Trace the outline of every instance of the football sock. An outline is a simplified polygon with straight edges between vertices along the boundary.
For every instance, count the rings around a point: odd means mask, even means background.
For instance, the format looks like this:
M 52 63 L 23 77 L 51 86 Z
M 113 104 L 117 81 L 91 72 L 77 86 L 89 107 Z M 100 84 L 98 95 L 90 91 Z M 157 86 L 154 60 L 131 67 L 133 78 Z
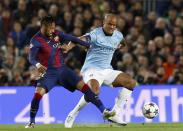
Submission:
M 123 88 L 123 89 L 119 91 L 119 94 L 117 98 L 116 99 L 115 104 L 113 108 L 113 110 L 118 110 L 119 109 L 127 103 L 133 91 L 134 90 L 130 90 L 126 88 Z M 137 87 L 139 85 L 137 81 L 136 84 Z
M 98 95 L 97 95 L 93 92 L 92 91 L 87 84 L 86 84 L 82 87 L 81 92 L 85 94 L 85 100 L 89 102 L 92 102 L 103 114 L 103 112 L 105 109 L 104 105 L 103 104 L 99 98 L 98 99 Z
M 74 113 L 75 111 L 75 113 L 79 111 L 83 108 L 89 103 L 85 100 L 84 95 L 80 98 L 80 99 L 78 103 L 73 110 Z
M 39 103 L 42 97 L 43 96 L 38 93 L 35 93 L 31 103 L 30 116 L 30 122 L 35 123 L 35 117 L 37 113 L 39 107 Z
M 123 88 L 123 89 L 119 91 L 119 94 L 116 100 L 115 104 L 113 108 L 114 110 L 118 110 L 119 109 L 126 104 L 130 97 L 132 93 L 132 91 L 125 88 Z

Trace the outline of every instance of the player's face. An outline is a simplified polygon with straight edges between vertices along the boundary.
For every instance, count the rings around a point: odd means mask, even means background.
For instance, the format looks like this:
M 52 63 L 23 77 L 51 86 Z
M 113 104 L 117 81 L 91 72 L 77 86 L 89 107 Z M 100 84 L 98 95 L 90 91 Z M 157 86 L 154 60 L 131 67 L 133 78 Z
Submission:
M 103 27 L 106 33 L 110 34 L 114 34 L 113 33 L 116 28 L 117 23 L 117 19 L 114 17 L 109 17 L 105 19 L 104 22 Z
M 45 35 L 48 37 L 52 37 L 55 30 L 55 23 L 52 23 L 46 26 L 45 27 Z

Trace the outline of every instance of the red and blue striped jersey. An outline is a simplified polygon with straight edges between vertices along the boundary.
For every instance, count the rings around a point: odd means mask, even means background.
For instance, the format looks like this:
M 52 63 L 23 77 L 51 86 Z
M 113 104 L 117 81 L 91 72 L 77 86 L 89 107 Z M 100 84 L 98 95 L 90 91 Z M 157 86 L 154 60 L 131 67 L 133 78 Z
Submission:
M 82 41 L 76 37 L 73 36 L 68 34 L 63 34 L 65 33 L 56 30 L 54 34 L 54 35 L 53 39 L 50 39 L 43 35 L 40 31 L 34 35 L 30 42 L 30 47 L 29 60 L 31 64 L 35 65 L 38 63 L 39 63 L 44 66 L 48 68 L 57 68 L 61 67 L 64 63 L 64 59 L 62 51 L 63 50 L 59 48 L 59 45 L 65 41 L 71 41 L 75 43 L 80 43 L 78 44 L 83 45 L 89 47 L 90 45 L 91 44 L 83 41 Z

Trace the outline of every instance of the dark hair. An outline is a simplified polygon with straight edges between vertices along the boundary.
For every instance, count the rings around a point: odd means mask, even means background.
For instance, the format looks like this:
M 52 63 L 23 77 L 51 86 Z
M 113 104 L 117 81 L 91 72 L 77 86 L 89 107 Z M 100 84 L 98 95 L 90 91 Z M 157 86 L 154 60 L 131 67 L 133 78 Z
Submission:
M 117 19 L 117 15 L 113 13 L 109 13 L 104 15 L 104 20 L 108 18 L 106 17 L 116 17 Z
M 43 25 L 47 25 L 45 26 L 52 24 L 50 23 L 54 23 L 55 22 L 54 18 L 50 15 L 46 16 L 41 19 L 41 27 Z

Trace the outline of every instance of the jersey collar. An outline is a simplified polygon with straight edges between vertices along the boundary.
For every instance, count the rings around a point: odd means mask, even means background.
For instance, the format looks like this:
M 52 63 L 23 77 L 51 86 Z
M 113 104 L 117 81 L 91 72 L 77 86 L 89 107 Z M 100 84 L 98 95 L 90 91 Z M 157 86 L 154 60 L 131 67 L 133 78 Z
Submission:
M 112 36 L 114 34 L 110 34 L 106 32 L 105 31 L 102 27 L 103 32 L 105 35 L 106 36 Z

